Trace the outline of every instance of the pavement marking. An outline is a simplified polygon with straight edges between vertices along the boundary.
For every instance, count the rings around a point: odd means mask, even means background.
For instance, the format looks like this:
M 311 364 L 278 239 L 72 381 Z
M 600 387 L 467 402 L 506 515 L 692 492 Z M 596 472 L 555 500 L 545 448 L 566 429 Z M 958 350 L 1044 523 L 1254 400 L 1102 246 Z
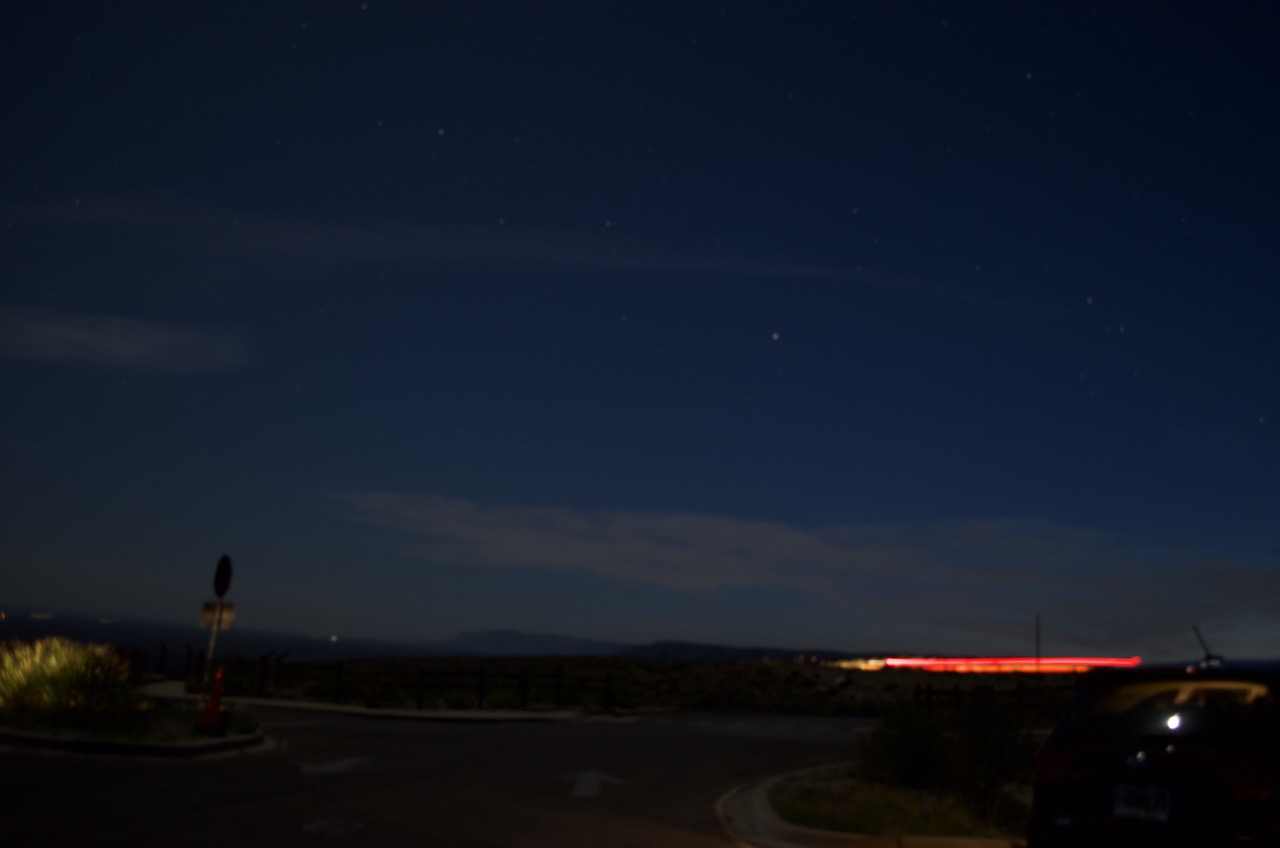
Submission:
M 326 726 L 330 722 L 319 720 L 287 720 L 263 722 L 258 726 L 263 729 L 270 729 Z
M 309 833 L 332 835 L 340 836 L 352 833 L 363 828 L 364 823 L 350 820 L 317 820 L 303 825 L 302 830 Z
M 361 757 L 357 756 L 317 763 L 300 763 L 299 766 L 303 775 L 317 775 L 341 773 L 362 767 L 370 761 L 368 757 Z
M 567 775 L 564 779 L 576 781 L 569 794 L 574 797 L 593 798 L 600 796 L 603 783 L 625 784 L 626 781 L 606 775 L 597 771 L 585 771 L 571 775 Z

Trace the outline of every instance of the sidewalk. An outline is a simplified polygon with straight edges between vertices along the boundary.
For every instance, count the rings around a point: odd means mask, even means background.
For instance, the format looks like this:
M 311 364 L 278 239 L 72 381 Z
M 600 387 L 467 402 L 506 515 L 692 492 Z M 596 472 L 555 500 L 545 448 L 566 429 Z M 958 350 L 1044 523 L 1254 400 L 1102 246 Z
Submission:
M 716 806 L 717 816 L 740 848 L 1021 848 L 1024 844 L 1022 840 L 963 837 L 912 836 L 879 836 L 834 832 L 792 825 L 779 818 L 768 801 L 769 789 L 776 783 L 793 775 L 782 775 L 735 788 L 718 800 Z M 825 771 L 838 766 L 834 765 L 817 770 Z
M 510 710 L 426 709 L 428 710 L 369 708 L 355 705 L 296 700 L 234 696 L 223 696 L 223 704 L 243 707 L 297 710 L 372 717 L 455 722 L 533 722 L 583 719 L 583 713 L 569 710 L 536 711 Z M 144 685 L 141 690 L 147 697 L 169 700 L 201 701 L 203 695 L 186 693 L 184 680 L 167 680 Z

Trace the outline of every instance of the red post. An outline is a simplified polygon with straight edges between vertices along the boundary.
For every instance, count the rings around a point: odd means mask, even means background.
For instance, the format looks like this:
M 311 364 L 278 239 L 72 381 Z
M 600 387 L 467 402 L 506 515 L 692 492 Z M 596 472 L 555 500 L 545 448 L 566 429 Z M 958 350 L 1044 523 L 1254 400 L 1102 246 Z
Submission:
M 206 700 L 204 713 L 201 726 L 204 730 L 212 732 L 219 732 L 223 731 L 222 714 L 223 670 L 220 666 L 215 673 L 210 692 Z

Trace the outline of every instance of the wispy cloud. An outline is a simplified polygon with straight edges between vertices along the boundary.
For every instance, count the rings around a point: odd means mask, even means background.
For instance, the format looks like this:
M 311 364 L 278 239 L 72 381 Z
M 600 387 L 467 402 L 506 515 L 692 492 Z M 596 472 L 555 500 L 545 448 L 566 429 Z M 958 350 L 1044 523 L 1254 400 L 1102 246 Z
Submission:
M 980 310 L 1063 319 L 1068 314 L 1059 305 L 1017 298 L 925 279 L 881 274 L 854 264 L 791 261 L 724 246 L 695 245 L 666 241 L 612 227 L 557 229 L 513 223 L 457 226 L 387 222 L 337 223 L 225 210 L 169 198 L 102 200 L 75 206 L 0 206 L 0 216 L 13 223 L 111 233 L 116 245 L 136 239 L 174 253 L 202 276 L 223 262 L 263 262 L 275 280 L 288 280 L 349 263 L 420 262 L 427 266 L 455 262 L 485 265 L 507 270 L 557 268 L 573 271 L 610 271 L 626 273 L 695 274 L 706 277 L 768 278 L 836 282 Z M 240 273 L 227 284 L 244 280 Z
M 35 309 L 0 307 L 0 357 L 169 373 L 189 373 L 227 370 L 244 364 L 250 359 L 245 334 L 237 329 L 200 327 L 109 316 L 77 314 Z
M 344 262 L 422 260 L 457 260 L 495 265 L 551 266 L 569 268 L 720 274 L 845 280 L 860 273 L 852 270 L 731 255 L 722 249 L 703 249 L 671 244 L 607 227 L 573 230 L 501 224 L 459 226 L 415 225 L 403 221 L 342 224 L 224 210 L 180 201 L 121 199 L 74 206 L 0 206 L 0 215 L 14 223 L 108 230 L 120 239 L 162 237 L 166 249 L 197 252 L 209 256 L 295 261 L 306 267 Z
M 1280 613 L 1265 600 L 1280 594 L 1280 572 L 1255 558 L 1136 545 L 1115 536 L 1042 521 L 986 520 L 809 528 L 774 522 L 672 512 L 479 505 L 465 500 L 394 492 L 343 492 L 332 495 L 344 518 L 393 530 L 406 551 L 425 561 L 477 567 L 527 567 L 576 570 L 614 579 L 691 591 L 740 586 L 773 586 L 808 592 L 853 615 L 862 612 L 897 621 L 903 634 L 924 630 L 970 636 L 1023 634 L 1034 612 L 1043 613 L 1058 641 L 1080 650 L 1143 650 L 1154 655 L 1187 656 L 1192 622 L 1212 621 L 1256 651 L 1265 647 L 1264 634 L 1280 631 Z

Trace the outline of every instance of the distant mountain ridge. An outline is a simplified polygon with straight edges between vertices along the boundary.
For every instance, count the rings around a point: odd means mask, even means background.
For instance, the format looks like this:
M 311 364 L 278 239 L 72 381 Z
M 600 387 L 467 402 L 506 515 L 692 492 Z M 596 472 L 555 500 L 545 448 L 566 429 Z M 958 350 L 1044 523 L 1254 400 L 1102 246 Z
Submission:
M 415 656 L 514 656 L 612 657 L 690 662 L 792 661 L 800 657 L 828 660 L 853 656 L 850 652 L 759 647 L 741 647 L 679 641 L 658 641 L 643 645 L 588 639 L 550 633 L 531 633 L 510 629 L 465 632 L 447 641 L 401 641 L 337 638 L 238 629 L 234 627 L 219 634 L 215 655 L 225 657 L 269 658 L 275 660 L 306 661 Z M 148 668 L 173 667 L 206 650 L 209 632 L 196 626 L 103 618 L 67 613 L 44 613 L 11 609 L 0 623 L 0 641 L 12 639 L 31 640 L 57 635 L 76 640 L 120 645 L 146 657 Z
M 658 641 L 651 644 L 631 647 L 619 653 L 622 657 L 686 662 L 734 662 L 767 660 L 771 661 L 820 660 L 848 659 L 851 653 L 831 650 L 805 650 L 762 647 L 739 647 L 676 641 Z
M 477 632 L 464 632 L 448 642 L 438 643 L 443 652 L 469 655 L 512 656 L 611 656 L 620 655 L 635 647 L 629 644 L 585 639 L 556 634 L 530 633 L 508 629 L 497 629 Z

